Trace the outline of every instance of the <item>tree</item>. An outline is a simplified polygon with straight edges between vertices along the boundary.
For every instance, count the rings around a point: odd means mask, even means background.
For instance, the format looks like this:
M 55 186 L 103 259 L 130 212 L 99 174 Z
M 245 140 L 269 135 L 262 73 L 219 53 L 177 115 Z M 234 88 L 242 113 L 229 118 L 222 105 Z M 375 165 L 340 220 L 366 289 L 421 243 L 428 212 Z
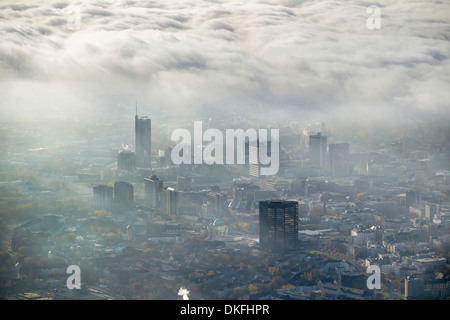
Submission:
M 255 295 L 261 292 L 261 291 L 258 285 L 252 284 L 250 284 L 247 289 L 250 295 Z
M 268 269 L 269 273 L 273 276 L 274 276 L 278 275 L 280 271 L 280 268 L 277 264 L 276 266 L 270 267 Z
M 273 278 L 269 284 L 269 288 L 272 290 L 274 290 L 278 289 L 283 285 L 283 281 L 281 277 L 279 276 L 277 276 Z
M 237 300 L 242 300 L 247 294 L 246 290 L 240 287 L 235 287 L 230 295 L 230 299 Z
M 398 293 L 404 294 L 404 285 L 406 277 L 401 277 L 403 278 L 396 279 L 392 281 L 392 283 L 393 287 L 397 290 Z

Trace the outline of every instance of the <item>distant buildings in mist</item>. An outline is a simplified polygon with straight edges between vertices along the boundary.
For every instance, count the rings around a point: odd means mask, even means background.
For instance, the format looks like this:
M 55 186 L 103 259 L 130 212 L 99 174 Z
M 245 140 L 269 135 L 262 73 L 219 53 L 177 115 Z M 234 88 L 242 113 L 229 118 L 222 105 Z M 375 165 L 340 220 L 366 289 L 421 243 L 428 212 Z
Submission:
M 322 172 L 328 172 L 329 175 L 333 177 L 348 177 L 350 174 L 350 163 L 349 159 L 350 151 L 349 144 L 345 143 L 327 144 L 327 137 L 320 132 L 309 136 L 309 158 L 311 163 L 315 166 L 321 169 Z
M 93 199 L 91 204 L 94 209 L 101 210 L 111 210 L 115 208 L 131 208 L 134 203 L 134 188 L 132 184 L 125 182 L 120 181 L 114 183 L 114 187 L 105 185 L 95 185 L 93 188 Z

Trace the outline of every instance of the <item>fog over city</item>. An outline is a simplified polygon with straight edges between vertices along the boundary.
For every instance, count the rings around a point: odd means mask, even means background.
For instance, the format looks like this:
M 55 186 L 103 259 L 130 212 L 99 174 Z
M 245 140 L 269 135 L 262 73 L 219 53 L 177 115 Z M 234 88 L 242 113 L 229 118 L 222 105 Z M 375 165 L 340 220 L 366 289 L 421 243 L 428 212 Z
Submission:
M 55 299 L 270 299 L 445 299 L 449 297 L 450 159 L 450 2 L 413 0 L 341 1 L 302 0 L 196 1 L 167 0 L 29 1 L 1 0 L 0 5 L 0 220 L 2 240 L 0 251 L 0 299 L 28 299 L 32 294 Z M 245 152 L 246 164 L 173 163 L 172 149 L 179 141 L 170 138 L 176 128 L 194 132 L 194 121 L 201 121 L 204 130 L 244 129 L 279 129 L 279 140 L 265 141 L 259 136 L 254 150 L 247 143 L 235 150 Z M 266 214 L 278 208 L 295 221 L 293 245 L 284 248 L 289 254 L 274 257 Z M 357 283 L 369 264 L 383 265 L 380 292 Z M 272 176 L 262 176 L 261 148 L 269 144 L 278 171 Z M 82 289 L 66 285 L 68 265 L 80 266 Z M 413 281 L 421 281 L 422 288 L 432 288 L 436 280 L 446 289 L 412 291 Z M 379 28 L 370 27 L 369 19 L 378 19 Z M 247 162 L 258 151 L 258 163 Z M 217 149 L 202 158 L 216 156 Z M 350 294 L 336 288 L 352 288 Z
M 93 117 L 111 113 L 120 116 L 133 112 L 137 100 L 149 116 L 163 112 L 169 116 L 180 115 L 214 114 L 215 109 L 229 108 L 247 113 L 291 113 L 300 118 L 313 116 L 322 120 L 391 121 L 395 123 L 420 119 L 448 117 L 449 56 L 450 52 L 448 15 L 450 3 L 438 1 L 376 1 L 382 11 L 381 30 L 369 30 L 366 26 L 368 4 L 357 1 L 257 1 L 236 2 L 220 1 L 50 1 L 2 2 L 0 9 L 0 30 L 2 41 L 0 48 L 2 118 Z M 68 8 L 80 6 L 80 28 L 73 30 L 67 28 Z

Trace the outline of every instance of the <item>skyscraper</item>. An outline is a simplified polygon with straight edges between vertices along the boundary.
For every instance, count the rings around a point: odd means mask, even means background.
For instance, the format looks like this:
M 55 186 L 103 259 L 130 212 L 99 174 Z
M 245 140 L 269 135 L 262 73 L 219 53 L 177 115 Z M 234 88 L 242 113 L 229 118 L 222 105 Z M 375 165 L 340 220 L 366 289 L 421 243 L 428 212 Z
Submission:
M 127 182 L 123 182 L 121 181 L 119 182 L 115 182 L 114 185 L 114 200 L 116 207 L 131 207 L 134 203 L 134 189 L 133 185 Z
M 162 204 L 161 205 L 162 197 L 163 185 L 163 181 L 159 180 L 155 175 L 152 175 L 144 179 L 144 186 L 145 200 L 146 204 L 152 208 L 156 209 L 157 208 L 161 208 Z
M 120 171 L 125 171 L 134 172 L 136 169 L 136 158 L 135 153 L 130 151 L 123 150 L 118 154 L 117 159 L 117 169 Z
M 178 193 L 174 188 L 168 187 L 165 194 L 166 198 L 166 214 L 169 215 L 175 215 L 175 217 L 178 213 Z
M 439 213 L 439 210 L 437 205 L 436 204 L 427 202 L 425 205 L 425 218 L 429 220 L 433 220 L 435 215 Z
M 349 159 L 349 143 L 340 143 L 338 144 L 329 144 L 329 164 L 330 174 L 335 177 L 346 177 L 350 174 Z
M 93 198 L 92 207 L 95 209 L 111 210 L 112 208 L 113 196 L 113 187 L 105 185 L 97 185 L 93 187 Z
M 136 162 L 136 166 L 140 168 L 151 168 L 151 119 L 147 118 L 146 116 L 139 118 L 137 114 L 137 108 L 136 106 L 135 125 L 135 144 Z
M 327 137 L 322 135 L 320 131 L 315 135 L 310 135 L 309 140 L 309 149 L 310 161 L 315 165 L 321 168 L 326 168 L 327 164 Z
M 259 201 L 259 223 L 260 245 L 261 249 L 271 251 L 285 251 L 296 250 L 298 247 L 298 201 L 271 200 Z

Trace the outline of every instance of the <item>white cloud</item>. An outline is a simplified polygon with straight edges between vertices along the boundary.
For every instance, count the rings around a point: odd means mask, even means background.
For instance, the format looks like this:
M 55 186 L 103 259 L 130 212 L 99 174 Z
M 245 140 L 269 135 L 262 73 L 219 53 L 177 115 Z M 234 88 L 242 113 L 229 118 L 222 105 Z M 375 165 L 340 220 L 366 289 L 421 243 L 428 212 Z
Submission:
M 163 109 L 176 115 L 207 111 L 204 106 L 217 105 L 224 99 L 234 99 L 238 112 L 250 111 L 261 100 L 264 107 L 290 111 L 296 113 L 318 111 L 322 116 L 367 118 L 402 116 L 412 118 L 427 114 L 449 116 L 449 60 L 450 4 L 439 1 L 376 1 L 381 9 L 381 30 L 368 30 L 366 26 L 366 8 L 373 3 L 357 1 L 250 1 L 245 3 L 218 1 L 105 1 L 60 1 L 42 3 L 30 1 L 26 6 L 4 2 L 0 8 L 0 80 L 3 84 L 0 93 L 3 101 L 0 112 L 8 117 L 15 111 L 30 112 L 47 108 L 36 104 L 61 103 L 48 109 L 71 112 L 77 103 L 70 101 L 75 94 L 85 106 L 82 110 L 101 111 L 139 100 L 152 113 Z M 80 30 L 69 30 L 66 25 L 67 7 L 80 5 L 81 21 Z M 53 91 L 60 99 L 39 96 L 52 91 L 52 87 L 59 87 L 58 91 Z M 27 99 L 20 93 L 29 89 Z M 40 90 L 29 90 L 31 83 Z

